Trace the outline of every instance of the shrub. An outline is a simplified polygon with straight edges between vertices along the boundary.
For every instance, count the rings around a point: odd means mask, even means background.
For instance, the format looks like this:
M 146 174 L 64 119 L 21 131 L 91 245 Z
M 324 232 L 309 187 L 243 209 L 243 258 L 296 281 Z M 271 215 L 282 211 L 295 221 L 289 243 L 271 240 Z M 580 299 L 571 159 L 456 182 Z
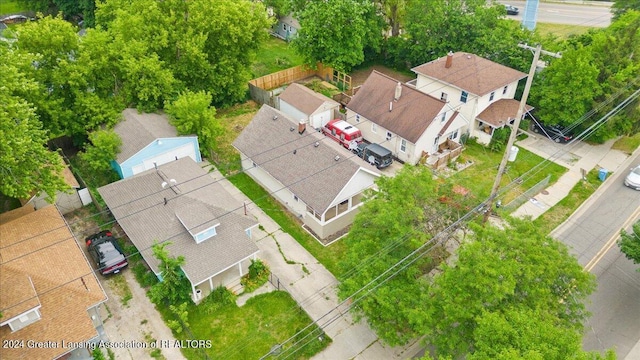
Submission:
M 223 286 L 219 286 L 208 295 L 199 305 L 200 308 L 202 308 L 204 313 L 208 315 L 212 314 L 221 308 L 227 305 L 235 303 L 236 296 L 229 290 Z
M 259 260 L 251 260 L 251 264 L 249 267 L 249 273 L 241 278 L 241 283 L 244 287 L 244 291 L 248 293 L 253 291 L 257 289 L 267 282 L 269 274 L 269 270 L 268 266 L 258 259 Z

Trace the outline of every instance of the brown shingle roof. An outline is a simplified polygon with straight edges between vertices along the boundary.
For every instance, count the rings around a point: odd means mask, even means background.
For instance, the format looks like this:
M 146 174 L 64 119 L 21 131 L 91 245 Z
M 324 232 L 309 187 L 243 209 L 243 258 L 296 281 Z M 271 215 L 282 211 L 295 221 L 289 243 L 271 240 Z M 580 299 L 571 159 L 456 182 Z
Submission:
M 327 102 L 336 107 L 340 105 L 335 101 L 310 89 L 303 85 L 295 83 L 291 83 L 279 96 L 279 98 L 304 113 L 309 115 L 316 111 L 321 106 Z
M 330 139 L 311 129 L 301 135 L 298 133 L 295 121 L 283 113 L 264 104 L 233 144 L 236 148 L 251 159 L 259 167 L 263 169 L 285 186 L 305 203 L 319 213 L 323 213 L 349 181 L 359 170 L 365 169 L 374 174 L 380 174 L 375 168 L 355 156 Z M 319 146 L 313 146 L 317 142 Z M 334 160 L 338 155 L 338 161 Z
M 256 225 L 256 221 L 242 214 L 242 204 L 236 200 L 217 182 L 189 157 L 185 157 L 158 167 L 159 171 L 153 169 L 102 187 L 98 190 L 118 222 L 151 267 L 157 274 L 159 262 L 153 255 L 151 248 L 154 243 L 167 241 L 171 243 L 166 249 L 174 256 L 182 255 L 186 259 L 183 270 L 194 286 L 204 281 L 258 251 L 257 245 L 246 235 L 245 230 Z M 216 227 L 216 235 L 198 244 L 178 218 L 177 213 L 182 217 L 187 217 L 189 213 L 188 208 L 201 210 L 210 215 L 208 225 L 221 224 Z M 169 185 L 163 189 L 161 183 L 166 182 L 170 183 L 170 179 L 176 180 L 176 192 Z M 195 226 L 196 232 L 203 229 L 191 219 L 186 219 L 186 224 Z M 199 213 L 197 220 L 206 221 Z
M 453 53 L 452 64 L 449 68 L 445 67 L 447 56 L 442 57 L 427 63 L 418 66 L 412 69 L 415 73 L 424 75 L 459 88 L 470 93 L 481 96 L 489 93 L 502 87 L 526 77 L 525 73 L 502 65 L 476 55 L 462 52 Z
M 106 297 L 81 249 L 55 206 L 49 206 L 0 225 L 0 310 L 4 315 L 0 322 L 9 320 L 11 316 L 15 316 L 38 302 L 41 304 L 39 320 L 13 333 L 8 325 L 0 327 L 0 340 L 33 340 L 37 342 L 53 341 L 59 344 L 63 340 L 67 342 L 80 342 L 87 341 L 98 335 L 86 310 L 104 301 Z M 2 357 L 9 359 L 52 359 L 72 350 L 59 348 L 2 349 Z
M 122 163 L 155 140 L 159 138 L 177 137 L 177 130 L 170 124 L 166 114 L 160 114 L 146 113 L 142 114 L 138 113 L 136 109 L 129 108 L 122 111 L 123 120 L 116 125 L 114 130 L 120 137 L 122 141 L 121 148 L 116 160 L 118 163 Z
M 496 127 L 500 127 L 504 125 L 509 121 L 515 119 L 520 101 L 512 99 L 502 99 L 493 103 L 478 115 L 477 119 Z M 529 105 L 525 105 L 525 113 L 530 111 L 534 108 Z
M 441 114 L 446 103 L 404 84 L 401 84 L 402 90 L 399 100 L 394 100 L 396 86 L 399 81 L 374 70 L 346 107 L 384 128 L 413 143 L 417 142 L 420 137 L 438 114 Z M 388 110 L 392 102 L 392 111 Z

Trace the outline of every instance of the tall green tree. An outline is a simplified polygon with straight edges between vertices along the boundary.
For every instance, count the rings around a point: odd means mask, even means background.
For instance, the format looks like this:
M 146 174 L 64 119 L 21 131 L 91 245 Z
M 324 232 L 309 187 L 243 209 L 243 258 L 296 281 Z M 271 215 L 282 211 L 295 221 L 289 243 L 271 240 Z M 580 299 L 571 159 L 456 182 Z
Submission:
M 618 243 L 620 249 L 625 255 L 628 259 L 633 261 L 636 264 L 640 264 L 640 220 L 633 225 L 631 232 L 627 232 L 623 229 L 621 232 L 621 237 Z M 640 271 L 640 268 L 637 270 Z
M 615 20 L 617 19 L 626 13 L 631 10 L 635 10 L 640 11 L 640 3 L 636 0 L 615 0 L 612 5 L 611 9 L 613 13 L 613 19 Z
M 358 291 L 411 252 L 424 244 L 449 223 L 450 208 L 438 202 L 438 186 L 432 178 L 431 172 L 424 167 L 405 167 L 393 178 L 383 177 L 378 180 L 377 185 L 379 189 L 361 208 L 347 237 L 341 241 L 345 242 L 347 250 L 344 260 L 340 264 L 344 275 L 340 278 L 339 295 L 343 300 Z M 420 305 L 419 299 L 422 292 L 426 291 L 428 285 L 423 275 L 436 265 L 445 250 L 439 249 L 430 255 L 420 259 L 373 291 L 356 304 L 356 318 L 366 317 L 368 323 L 385 342 L 392 345 L 403 344 L 419 335 L 412 326 L 410 321 L 411 311 Z M 354 297 L 359 298 L 361 294 Z
M 88 164 L 88 166 L 95 171 L 107 171 L 111 169 L 111 161 L 115 159 L 120 150 L 122 142 L 119 136 L 112 130 L 99 130 L 89 134 L 89 143 L 85 145 L 85 150 L 78 155 Z
M 185 262 L 184 256 L 173 257 L 166 248 L 171 242 L 164 242 L 162 243 L 155 243 L 152 247 L 153 254 L 160 262 L 159 267 L 160 275 L 163 280 L 153 285 L 149 292 L 150 299 L 155 303 L 161 305 L 167 303 L 170 305 L 177 305 L 192 302 L 190 295 L 191 293 L 191 286 L 189 281 L 184 274 L 181 267 Z
M 378 8 L 378 9 L 383 15 L 390 30 L 390 35 L 393 37 L 399 36 L 404 22 L 408 0 L 376 0 L 374 2 Z
M 542 233 L 528 221 L 511 219 L 509 229 L 500 229 L 490 226 L 472 226 L 473 240 L 462 245 L 457 252 L 457 259 L 451 264 L 443 264 L 441 273 L 435 277 L 428 291 L 421 294 L 420 305 L 412 313 L 413 324 L 418 332 L 425 335 L 425 343 L 433 346 L 438 357 L 453 357 L 466 356 L 471 359 L 507 359 L 516 358 L 539 359 L 567 359 L 585 355 L 581 349 L 582 324 L 588 315 L 583 302 L 595 287 L 595 280 L 592 274 L 585 273 L 563 244 Z
M 255 59 L 256 53 L 267 36 L 267 30 L 270 24 L 263 4 L 246 0 L 232 1 L 197 0 L 188 2 L 177 0 L 162 1 L 142 0 L 133 2 L 124 0 L 109 0 L 97 6 L 96 22 L 108 31 L 117 49 L 124 47 L 127 53 L 123 56 L 125 85 L 123 89 L 128 88 L 133 92 L 126 97 L 141 93 L 134 101 L 151 102 L 165 101 L 186 88 L 192 91 L 210 91 L 216 105 L 229 104 L 245 99 L 246 83 L 251 77 L 250 66 Z M 142 74 L 153 80 L 136 86 L 128 83 L 137 81 Z M 169 81 L 168 74 L 172 75 L 175 81 Z M 153 69 L 149 75 L 146 71 L 147 67 Z M 164 75 L 160 70 L 169 72 Z
M 222 126 L 215 117 L 216 109 L 210 105 L 212 101 L 212 95 L 203 91 L 196 92 L 186 91 L 179 96 L 176 100 L 166 105 L 165 109 L 170 118 L 171 122 L 176 128 L 179 134 L 184 135 L 197 134 L 201 150 L 210 150 L 213 146 L 216 139 L 224 130 Z
M 304 59 L 306 63 L 313 66 L 319 61 L 340 71 L 347 71 L 364 61 L 364 52 L 367 47 L 378 49 L 382 38 L 382 20 L 377 14 L 375 8 L 369 0 L 328 0 L 326 1 L 309 1 L 296 15 L 301 27 L 296 38 L 292 42 L 295 49 Z

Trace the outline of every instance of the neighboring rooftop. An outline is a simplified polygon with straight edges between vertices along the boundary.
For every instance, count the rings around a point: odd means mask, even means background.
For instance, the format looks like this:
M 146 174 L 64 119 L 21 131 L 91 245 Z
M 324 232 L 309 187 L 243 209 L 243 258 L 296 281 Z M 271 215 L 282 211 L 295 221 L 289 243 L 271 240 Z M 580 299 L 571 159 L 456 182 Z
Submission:
M 120 137 L 122 141 L 122 146 L 116 160 L 119 164 L 129 158 L 157 139 L 174 137 L 178 136 L 175 127 L 170 124 L 168 117 L 164 114 L 147 113 L 141 114 L 135 109 L 127 108 L 122 113 L 123 119 L 115 126 L 114 130 Z
M 55 206 L 48 206 L 36 211 L 16 211 L 21 216 L 6 216 L 0 228 L 0 311 L 3 315 L 0 321 L 0 340 L 32 340 L 36 342 L 85 342 L 99 336 L 87 311 L 87 310 L 106 300 L 106 296 L 85 256 L 58 210 Z M 59 348 L 2 348 L 2 358 L 11 359 L 50 359 L 58 357 L 74 349 L 57 347 Z M 8 324 L 16 319 L 36 310 L 40 313 L 40 319 L 12 332 Z
M 311 129 L 299 134 L 296 122 L 285 114 L 264 104 L 233 144 L 237 149 L 247 156 L 259 167 L 265 170 L 291 191 L 300 199 L 317 212 L 323 213 L 358 170 L 362 169 L 377 175 L 379 171 L 342 147 L 336 142 Z
M 312 114 L 325 103 L 328 103 L 333 106 L 340 106 L 337 102 L 332 99 L 327 97 L 312 90 L 303 85 L 296 83 L 291 83 L 279 96 L 279 98 L 306 114 Z
M 416 142 L 436 117 L 444 111 L 446 103 L 386 75 L 374 70 L 348 104 L 347 108 L 388 130 L 413 143 Z M 398 84 L 400 84 L 401 91 L 399 98 L 395 100 Z
M 500 99 L 492 104 L 479 114 L 478 113 L 477 119 L 496 127 L 500 127 L 504 125 L 508 122 L 516 118 L 518 108 L 520 101 L 512 99 Z M 530 111 L 534 108 L 529 105 L 525 105 L 524 114 Z
M 423 75 L 457 87 L 467 92 L 481 96 L 526 77 L 527 74 L 473 54 L 461 52 L 456 52 L 451 55 L 450 66 L 446 67 L 448 55 L 418 66 L 412 69 L 415 73 Z
M 236 200 L 217 182 L 188 156 L 159 166 L 157 170 L 153 169 L 99 188 L 99 192 L 120 225 L 155 273 L 159 273 L 158 260 L 153 256 L 151 247 L 157 242 L 170 242 L 166 248 L 172 256 L 185 256 L 183 270 L 194 286 L 221 272 L 241 260 L 258 252 L 258 248 L 244 231 L 257 225 L 256 221 L 242 213 L 242 204 Z M 196 233 L 215 225 L 216 235 L 199 243 L 195 242 L 193 235 L 189 231 Z

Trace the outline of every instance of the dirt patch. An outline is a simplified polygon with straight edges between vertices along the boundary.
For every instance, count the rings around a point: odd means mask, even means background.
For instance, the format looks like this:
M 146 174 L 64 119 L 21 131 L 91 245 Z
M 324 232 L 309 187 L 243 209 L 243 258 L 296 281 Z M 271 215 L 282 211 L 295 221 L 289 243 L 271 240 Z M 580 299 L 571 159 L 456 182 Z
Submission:
M 355 70 L 350 74 L 352 82 L 352 87 L 360 86 L 364 83 L 372 71 L 375 70 L 393 78 L 401 82 L 406 82 L 415 78 L 415 76 L 411 76 L 389 68 L 382 65 L 372 65 L 362 69 Z

